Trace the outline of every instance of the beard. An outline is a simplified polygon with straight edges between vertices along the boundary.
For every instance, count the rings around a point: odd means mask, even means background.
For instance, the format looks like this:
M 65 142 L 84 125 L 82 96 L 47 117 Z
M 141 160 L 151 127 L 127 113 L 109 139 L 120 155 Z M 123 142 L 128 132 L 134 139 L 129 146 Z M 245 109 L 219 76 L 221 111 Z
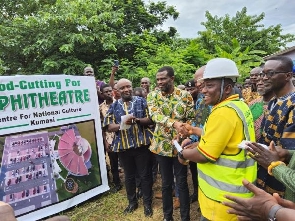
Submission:
M 131 101 L 132 99 L 132 94 L 128 95 L 121 94 L 122 100 L 125 101 Z
M 168 84 L 164 85 L 161 89 L 162 92 L 168 93 L 168 92 L 172 89 L 170 88 L 174 86 L 171 84 Z

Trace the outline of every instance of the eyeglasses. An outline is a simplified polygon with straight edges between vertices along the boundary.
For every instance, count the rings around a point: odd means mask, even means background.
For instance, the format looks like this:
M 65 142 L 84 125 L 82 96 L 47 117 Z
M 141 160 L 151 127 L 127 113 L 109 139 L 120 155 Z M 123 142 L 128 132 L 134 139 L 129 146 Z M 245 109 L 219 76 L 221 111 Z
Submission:
M 259 77 L 261 78 L 265 76 L 268 78 L 269 78 L 278 73 L 287 73 L 290 71 L 277 71 L 269 70 L 271 71 L 263 72 L 264 71 L 260 72 Z

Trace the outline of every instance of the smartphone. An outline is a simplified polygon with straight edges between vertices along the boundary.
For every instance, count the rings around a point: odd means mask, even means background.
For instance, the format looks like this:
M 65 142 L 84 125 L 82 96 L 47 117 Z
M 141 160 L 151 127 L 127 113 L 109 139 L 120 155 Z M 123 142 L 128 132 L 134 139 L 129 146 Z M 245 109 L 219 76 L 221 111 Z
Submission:
M 183 149 L 180 145 L 176 140 L 173 140 L 174 147 L 176 148 L 177 152 L 181 152 Z
M 114 60 L 114 62 L 113 66 L 115 67 L 119 67 L 119 61 L 118 60 Z

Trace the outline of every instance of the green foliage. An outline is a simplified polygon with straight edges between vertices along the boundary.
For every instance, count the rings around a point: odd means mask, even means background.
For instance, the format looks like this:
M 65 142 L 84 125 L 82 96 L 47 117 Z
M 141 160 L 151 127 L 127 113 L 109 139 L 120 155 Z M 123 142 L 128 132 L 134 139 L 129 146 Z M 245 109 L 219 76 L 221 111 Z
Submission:
M 294 35 L 281 35 L 281 25 L 272 26 L 265 28 L 260 23 L 264 18 L 264 14 L 249 16 L 245 7 L 232 18 L 227 15 L 220 17 L 214 16 L 206 12 L 207 21 L 202 23 L 207 30 L 199 32 L 200 37 L 195 39 L 181 39 L 173 26 L 167 32 L 158 28 L 169 18 L 177 19 L 179 14 L 173 6 L 168 6 L 165 1 L 144 3 L 143 0 L 20 0 L 11 1 L 0 0 L 0 74 L 12 75 L 17 73 L 26 74 L 60 74 L 81 74 L 85 66 L 89 65 L 93 67 L 97 78 L 108 82 L 111 67 L 114 59 L 118 59 L 120 63 L 120 69 L 117 74 L 116 78 L 128 78 L 138 87 L 141 77 L 149 77 L 155 87 L 155 75 L 158 69 L 165 65 L 172 66 L 175 70 L 175 84 L 182 84 L 193 77 L 195 70 L 214 57 L 226 57 L 236 61 L 243 79 L 252 68 L 261 64 L 262 56 L 274 52 L 294 38 Z
M 262 56 L 266 54 L 266 52 L 259 50 L 251 50 L 260 42 L 255 42 L 251 45 L 247 46 L 244 50 L 241 48 L 240 44 L 236 38 L 232 39 L 232 44 L 230 48 L 229 47 L 227 52 L 219 46 L 215 46 L 216 53 L 215 56 L 218 57 L 228 58 L 236 62 L 241 77 L 239 78 L 239 82 L 244 82 L 244 79 L 248 76 L 249 76 L 250 71 L 252 68 L 260 66 L 263 62 L 263 60 Z
M 0 0 L 1 5 L 0 26 L 0 57 L 8 68 L 5 74 L 15 74 L 19 72 L 24 74 L 49 73 L 80 74 L 87 64 L 91 64 L 96 71 L 97 77 L 101 79 L 106 78 L 110 69 L 113 59 L 125 60 L 132 61 L 135 51 L 142 46 L 142 35 L 147 35 L 146 32 L 150 35 L 156 36 L 156 44 L 163 42 L 169 42 L 171 37 L 176 34 L 176 30 L 172 28 L 167 32 L 160 30 L 156 30 L 157 26 L 162 24 L 167 18 L 172 17 L 175 19 L 179 16 L 174 7 L 167 6 L 165 2 L 151 3 L 145 6 L 142 0 L 43 0 L 22 0 L 8 1 Z M 96 70 L 102 70 L 101 74 Z
M 118 76 L 120 77 L 123 76 L 131 80 L 134 84 L 134 86 L 138 86 L 141 78 L 144 77 L 150 77 L 153 87 L 155 87 L 155 76 L 158 69 L 164 66 L 170 66 L 174 68 L 175 72 L 175 85 L 184 84 L 188 80 L 193 78 L 193 75 L 197 68 L 203 65 L 207 62 L 210 57 L 206 53 L 195 40 L 191 40 L 173 39 L 172 44 L 168 45 L 164 44 L 158 45 L 151 44 L 156 41 L 155 37 L 150 37 L 149 39 L 145 39 L 146 48 L 144 47 L 137 50 L 134 57 L 134 61 L 124 63 L 123 71 L 121 70 L 122 75 Z
M 4 64 L 3 60 L 0 59 L 0 75 L 3 75 L 5 72 L 7 68 L 7 67 L 4 66 Z
M 199 31 L 199 41 L 204 48 L 208 50 L 212 54 L 216 52 L 215 44 L 219 46 L 224 50 L 228 51 L 231 46 L 231 39 L 236 38 L 240 44 L 242 51 L 246 50 L 246 48 L 256 42 L 257 42 L 254 49 L 264 51 L 268 54 L 270 54 L 280 50 L 281 47 L 285 47 L 287 43 L 292 41 L 295 39 L 294 35 L 289 34 L 281 35 L 282 29 L 281 25 L 273 25 L 269 27 L 265 28 L 263 24 L 259 23 L 264 19 L 265 15 L 263 12 L 259 15 L 247 15 L 247 9 L 245 6 L 240 12 L 238 11 L 234 17 L 230 17 L 228 14 L 223 17 L 214 16 L 207 10 L 205 15 L 208 21 L 200 23 L 207 29 L 204 31 Z
M 101 50 L 114 50 L 117 41 L 115 30 L 110 26 L 118 27 L 122 24 L 123 14 L 112 9 L 112 5 L 99 0 L 95 1 L 87 0 L 83 1 L 57 0 L 54 4 L 54 6 L 45 4 L 37 8 L 37 5 L 33 14 L 28 11 L 29 15 L 19 15 L 17 10 L 14 17 L 5 21 L 0 27 L 1 35 L 0 47 L 2 52 L 1 56 L 10 69 L 7 73 L 14 74 L 19 71 L 24 74 L 45 73 L 58 73 L 73 74 L 81 72 L 85 66 L 85 60 L 94 61 L 95 55 Z M 28 4 L 32 3 L 35 1 L 28 1 Z

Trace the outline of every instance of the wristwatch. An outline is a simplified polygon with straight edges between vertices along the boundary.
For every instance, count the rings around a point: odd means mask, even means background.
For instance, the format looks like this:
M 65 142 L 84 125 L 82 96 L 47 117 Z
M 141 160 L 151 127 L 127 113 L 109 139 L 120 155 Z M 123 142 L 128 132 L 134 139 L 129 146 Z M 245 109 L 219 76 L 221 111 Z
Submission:
M 277 221 L 276 217 L 275 217 L 278 210 L 282 209 L 283 207 L 277 204 L 277 205 L 272 206 L 268 215 L 268 221 Z
M 180 158 L 183 160 L 188 160 L 184 158 L 183 155 L 183 150 L 180 150 L 182 151 L 178 152 L 179 159 Z

